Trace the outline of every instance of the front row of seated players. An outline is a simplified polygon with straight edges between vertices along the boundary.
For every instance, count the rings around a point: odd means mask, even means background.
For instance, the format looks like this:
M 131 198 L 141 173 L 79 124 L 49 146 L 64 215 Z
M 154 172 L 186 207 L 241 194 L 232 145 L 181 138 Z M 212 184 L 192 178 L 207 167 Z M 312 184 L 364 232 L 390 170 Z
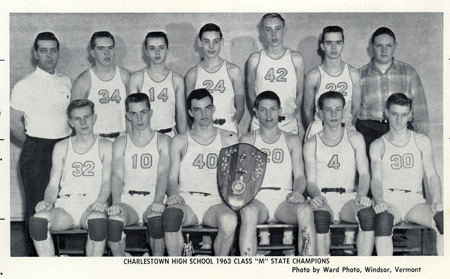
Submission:
M 148 241 L 154 256 L 163 256 L 165 251 L 162 227 L 162 213 L 165 208 L 164 202 L 170 161 L 169 155 L 170 137 L 152 129 L 150 122 L 152 115 L 149 98 L 146 94 L 136 93 L 128 96 L 125 102 L 127 119 L 131 124 L 131 132 L 116 139 L 113 144 L 112 175 L 111 189 L 112 195 L 112 206 L 107 210 L 109 215 L 108 226 L 108 243 L 114 256 L 124 256 L 126 243 L 123 231 L 124 226 L 147 223 L 148 229 Z
M 111 164 L 111 158 L 112 142 L 94 134 L 92 130 L 97 118 L 94 112 L 94 104 L 88 100 L 75 100 L 70 103 L 67 109 L 68 122 L 75 131 L 75 135 L 59 142 L 55 146 L 53 153 L 50 180 L 45 192 L 44 200 L 39 202 L 35 207 L 36 213 L 30 220 L 30 234 L 39 256 L 55 256 L 55 250 L 49 230 L 55 231 L 66 230 L 79 225 L 80 227 L 88 230 L 88 238 L 86 246 L 86 256 L 103 256 L 107 236 L 106 203 L 110 194 Z
M 139 224 L 141 219 L 148 224 L 149 243 L 154 255 L 164 255 L 164 236 L 169 255 L 181 255 L 183 243 L 180 227 L 196 224 L 200 219 L 204 225 L 220 228 L 214 245 L 215 255 L 228 255 L 234 240 L 238 216 L 220 200 L 215 177 L 215 170 L 220 149 L 237 143 L 237 134 L 213 127 L 212 123 L 214 108 L 212 96 L 206 89 L 193 90 L 188 99 L 189 111 L 195 122 L 192 130 L 178 135 L 173 139 L 169 154 L 169 137 L 151 130 L 150 125 L 151 111 L 148 97 L 143 93 L 132 94 L 126 99 L 127 119 L 131 122 L 132 132 L 114 141 L 112 156 L 110 141 L 95 136 L 92 129 L 96 119 L 92 102 L 85 100 L 73 100 L 67 110 L 70 125 L 75 129 L 75 135 L 57 144 L 53 156 L 52 176 L 44 198 L 36 207 L 37 214 L 30 219 L 30 230 L 39 256 L 54 256 L 54 248 L 48 230 L 64 230 L 79 225 L 88 230 L 87 256 L 103 255 L 106 237 L 114 255 L 125 255 L 124 225 Z M 386 113 L 390 124 L 390 131 L 371 145 L 373 204 L 367 197 L 370 180 L 364 143 L 360 133 L 341 127 L 345 101 L 339 92 L 325 92 L 319 99 L 319 114 L 325 124 L 323 130 L 307 141 L 304 148 L 307 184 L 304 177 L 300 137 L 279 130 L 277 121 L 281 108 L 276 94 L 267 90 L 257 96 L 254 111 L 261 124 L 260 129 L 242 136 L 241 142 L 251 143 L 268 153 L 267 177 L 257 198 L 241 211 L 242 222 L 240 236 L 240 255 L 254 255 L 256 251 L 256 225 L 273 218 L 282 222 L 299 224 L 298 239 L 298 250 L 301 255 L 329 255 L 329 225 L 338 211 L 341 220 L 360 224 L 357 243 L 358 255 L 371 255 L 374 241 L 379 255 L 391 255 L 393 251 L 391 237 L 394 224 L 403 220 L 413 222 L 437 230 L 437 254 L 443 255 L 443 219 L 440 181 L 434 166 L 430 139 L 426 136 L 409 130 L 405 127 L 411 116 L 411 100 L 401 93 L 393 94 L 387 101 Z M 424 170 L 430 186 L 432 204 L 427 204 L 421 191 Z M 113 205 L 106 211 L 106 201 L 110 193 L 111 157 L 113 157 Z M 310 196 L 309 207 L 302 194 L 306 186 Z M 357 194 L 354 186 L 356 170 L 359 175 Z M 164 211 L 164 195 L 168 192 L 168 208 Z M 107 223 L 105 211 L 111 217 Z M 167 190 L 167 173 L 170 177 Z

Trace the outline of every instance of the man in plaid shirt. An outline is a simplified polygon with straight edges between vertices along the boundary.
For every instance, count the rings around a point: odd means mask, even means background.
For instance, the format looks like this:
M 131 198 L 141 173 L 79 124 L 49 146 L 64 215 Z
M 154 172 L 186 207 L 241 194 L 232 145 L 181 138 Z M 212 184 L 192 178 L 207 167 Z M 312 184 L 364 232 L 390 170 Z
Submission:
M 429 117 L 425 93 L 421 80 L 415 69 L 410 65 L 395 59 L 393 55 L 397 44 L 395 35 L 389 28 L 381 27 L 376 30 L 372 36 L 371 42 L 374 56 L 369 63 L 360 68 L 361 80 L 361 92 L 362 104 L 356 124 L 356 129 L 363 134 L 366 144 L 367 151 L 372 141 L 378 138 L 389 130 L 389 124 L 383 112 L 384 110 L 386 101 L 390 95 L 398 92 L 403 93 L 413 100 L 412 107 L 413 116 L 411 122 L 407 124 L 409 128 L 421 133 L 429 135 Z

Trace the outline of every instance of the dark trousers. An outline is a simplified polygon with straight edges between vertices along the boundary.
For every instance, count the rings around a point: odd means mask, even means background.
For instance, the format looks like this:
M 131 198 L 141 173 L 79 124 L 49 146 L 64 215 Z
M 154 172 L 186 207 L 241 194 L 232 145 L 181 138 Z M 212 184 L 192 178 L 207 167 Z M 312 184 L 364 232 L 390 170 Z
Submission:
M 356 130 L 359 132 L 363 135 L 365 141 L 366 149 L 367 156 L 370 162 L 369 148 L 371 143 L 376 139 L 380 137 L 389 131 L 389 124 L 387 120 L 380 121 L 372 120 L 363 120 L 357 119 L 355 126 Z
M 44 193 L 49 181 L 52 164 L 52 156 L 54 145 L 62 139 L 48 139 L 36 138 L 27 136 L 23 146 L 19 161 L 20 170 L 24 192 L 25 212 L 25 220 L 28 224 L 29 217 L 34 215 L 36 204 L 44 199 Z

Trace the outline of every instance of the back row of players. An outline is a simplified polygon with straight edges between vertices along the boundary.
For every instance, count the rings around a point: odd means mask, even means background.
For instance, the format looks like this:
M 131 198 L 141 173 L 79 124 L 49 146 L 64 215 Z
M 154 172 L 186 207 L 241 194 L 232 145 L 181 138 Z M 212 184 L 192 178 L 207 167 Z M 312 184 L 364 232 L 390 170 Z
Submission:
M 209 208 L 213 204 L 221 202 L 218 193 L 211 193 L 211 186 L 205 192 L 204 185 L 214 184 L 217 154 L 221 147 L 237 143 L 237 126 L 244 113 L 244 82 L 240 68 L 219 57 L 220 47 L 224 43 L 219 26 L 207 24 L 199 32 L 198 45 L 203 48 L 204 59 L 186 73 L 185 84 L 180 76 L 165 67 L 168 42 L 164 32 L 152 32 L 146 36 L 146 51 L 150 59 L 150 66 L 130 75 L 128 71 L 114 65 L 114 38 L 108 32 L 96 32 L 91 41 L 91 54 L 97 62 L 94 67 L 83 72 L 73 84 L 71 100 L 90 99 L 95 103 L 96 117 L 91 106 L 86 115 L 73 119 L 72 110 L 68 110 L 69 123 L 77 132 L 75 136 L 57 145 L 52 159 L 59 153 L 59 162 L 53 162 L 52 177 L 42 202 L 36 208 L 40 212 L 29 224 L 37 246 L 50 247 L 47 236 L 48 220 L 58 230 L 59 221 L 52 220 L 44 212 L 51 212 L 56 199 L 69 198 L 79 208 L 74 196 L 86 196 L 87 188 L 63 187 L 67 171 L 62 168 L 72 168 L 73 177 L 91 178 L 94 173 L 95 160 L 76 159 L 70 166 L 65 163 L 72 149 L 76 154 L 90 151 L 95 146 L 93 133 L 85 143 L 77 148 L 79 133 L 74 122 L 86 123 L 90 115 L 93 125 L 80 124 L 86 133 L 91 125 L 95 133 L 114 139 L 126 130 L 130 133 L 119 138 L 113 144 L 112 206 L 107 210 L 111 217 L 108 223 L 110 246 L 116 256 L 124 253 L 123 225 L 136 223 L 142 217 L 145 222 L 148 216 L 149 239 L 154 256 L 164 253 L 164 241 L 161 239 L 165 230 L 167 250 L 170 255 L 182 253 L 181 221 L 185 226 L 203 219 L 203 224 L 219 227 L 219 233 L 214 246 L 217 255 L 228 255 L 233 240 L 236 216 L 223 204 Z M 323 31 L 321 47 L 325 54 L 323 63 L 305 76 L 303 99 L 303 59 L 301 54 L 283 47 L 284 19 L 278 14 L 266 14 L 261 21 L 268 48 L 248 57 L 247 90 L 256 117 L 252 120 L 252 132 L 240 140 L 269 151 L 274 166 L 283 162 L 264 182 L 268 188 L 258 194 L 258 199 L 263 200 L 266 191 L 266 202 L 255 201 L 241 211 L 243 227 L 241 228 L 240 246 L 242 256 L 256 253 L 256 224 L 267 221 L 269 214 L 282 222 L 299 223 L 299 250 L 303 254 L 324 255 L 329 251 L 329 235 L 326 229 L 331 219 L 328 212 L 339 212 L 342 201 L 337 208 L 327 207 L 335 190 L 341 194 L 343 188 L 347 193 L 355 191 L 354 180 L 342 182 L 339 187 L 329 188 L 336 185 L 337 179 L 313 163 L 321 160 L 313 153 L 334 145 L 357 152 L 343 177 L 352 177 L 357 168 L 360 176 L 356 206 L 371 206 L 368 196 L 370 177 L 362 137 L 354 131 L 354 123 L 359 110 L 360 126 L 365 129 L 364 138 L 369 141 L 388 131 L 389 114 L 384 113 L 384 101 L 393 92 L 403 92 L 414 99 L 409 105 L 409 112 L 400 117 L 406 124 L 414 112 L 415 131 L 428 132 L 428 115 L 421 81 L 411 66 L 392 59 L 396 36 L 387 28 L 379 28 L 372 37 L 374 59 L 360 71 L 362 74 L 373 71 L 360 81 L 360 73 L 340 59 L 345 35 L 340 27 L 328 27 Z M 12 130 L 16 129 L 14 117 L 25 115 L 27 139 L 35 144 L 40 137 L 30 131 L 35 116 L 28 112 L 35 103 L 30 102 L 29 92 L 23 92 L 33 84 L 25 80 L 41 74 L 39 70 L 54 74 L 60 45 L 51 33 L 41 33 L 35 44 L 35 56 L 38 61 L 37 71 L 14 86 L 11 103 Z M 88 245 L 101 245 L 90 251 L 103 251 L 106 219 L 97 215 L 106 210 L 105 201 L 109 195 L 108 167 L 103 171 L 103 186 L 97 201 L 89 206 L 91 224 Z M 432 221 L 435 212 L 440 211 L 440 183 L 434 168 L 433 159 L 423 164 L 432 191 L 433 205 L 426 208 L 432 213 L 421 223 L 434 227 L 436 222 Z M 339 91 L 342 103 L 324 107 L 332 115 L 330 123 L 339 124 L 332 136 L 326 130 L 314 136 L 327 126 L 319 98 L 326 91 Z M 315 137 L 306 142 L 304 154 L 309 185 L 308 192 L 314 209 L 314 219 L 311 208 L 303 202 L 303 193 L 307 184 L 303 173 L 302 140 L 293 134 L 303 135 L 302 122 L 297 120 L 302 102 L 308 130 L 306 138 Z M 125 112 L 123 93 L 146 92 L 150 102 L 145 108 Z M 362 232 L 358 236 L 358 253 L 366 254 L 371 251 L 370 233 L 373 226 L 360 221 Z M 392 169 L 421 169 L 408 154 L 391 156 Z M 397 223 L 402 219 L 394 214 L 394 208 L 385 204 L 382 191 L 377 196 L 372 188 L 376 203 L 375 212 L 389 211 Z M 201 92 L 199 97 L 187 98 L 188 112 L 194 118 L 193 128 L 187 133 L 185 92 Z M 157 177 L 157 185 L 168 185 L 163 174 L 169 173 L 168 190 L 148 191 L 148 185 L 142 184 Z M 341 168 L 342 158 L 351 158 L 335 154 L 327 160 L 325 170 Z M 394 186 L 392 192 L 416 193 L 417 183 L 409 183 L 406 187 Z M 376 156 L 372 158 L 372 186 L 376 175 L 382 190 L 381 177 L 386 177 L 387 171 L 376 173 Z M 272 190 L 282 190 L 287 202 L 275 201 Z M 431 145 L 427 137 L 425 147 L 416 144 L 423 156 L 424 151 L 431 157 Z M 355 222 L 355 206 L 340 217 Z M 407 132 L 399 139 L 410 143 L 410 139 L 425 136 Z M 108 166 L 108 154 L 99 146 L 102 164 Z M 196 88 L 206 88 L 214 97 L 215 106 L 212 106 L 212 96 L 204 96 L 204 91 L 193 91 Z M 207 206 L 194 212 L 183 204 Z M 410 82 L 397 82 L 396 77 L 404 74 Z M 361 81 L 366 92 L 361 110 Z M 172 140 L 159 134 L 181 133 Z M 379 148 L 379 157 L 385 157 L 385 142 Z M 220 131 L 221 138 L 211 124 L 235 133 Z M 167 203 L 170 207 L 164 211 L 163 201 L 166 191 L 168 195 Z M 151 144 L 155 129 L 160 132 L 156 138 L 158 144 Z M 201 174 L 193 170 L 209 170 L 214 176 Z M 376 96 L 374 87 L 382 87 L 382 96 Z M 256 92 L 273 91 L 262 96 L 258 101 Z M 389 229 L 381 230 L 381 236 L 390 236 Z M 80 225 L 88 227 L 87 214 Z M 152 146 L 155 150 L 143 152 L 142 148 Z M 373 212 L 369 210 L 365 220 L 371 220 Z M 281 98 L 264 96 L 277 92 Z M 207 196 L 214 199 L 206 203 L 201 200 Z M 157 159 L 168 155 L 170 142 L 170 159 Z M 61 119 L 49 119 L 43 126 Z M 198 185 L 199 177 L 208 182 Z M 56 75 L 68 86 L 64 76 Z M 340 141 L 352 143 L 344 148 Z M 151 125 L 146 124 L 145 117 L 151 119 Z M 345 123 L 347 129 L 340 128 L 341 121 Z M 398 174 L 392 175 L 398 185 Z M 284 234 L 288 242 L 291 237 L 289 233 Z M 28 168 L 21 168 L 23 177 Z M 60 94 L 63 90 L 52 84 Z M 164 223 L 159 213 L 164 212 Z M 343 120 L 335 115 L 342 113 Z M 70 220 L 80 220 L 73 215 Z M 128 153 L 130 162 L 124 159 Z M 283 156 L 291 155 L 291 161 Z M 36 179 L 30 187 L 35 188 Z M 66 96 L 57 96 L 60 101 Z

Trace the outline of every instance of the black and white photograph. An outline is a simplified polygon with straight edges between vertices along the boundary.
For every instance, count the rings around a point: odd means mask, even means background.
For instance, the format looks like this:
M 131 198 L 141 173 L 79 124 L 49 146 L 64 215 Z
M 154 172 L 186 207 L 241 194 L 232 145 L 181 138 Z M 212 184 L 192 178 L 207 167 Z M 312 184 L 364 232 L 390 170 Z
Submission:
M 228 3 L 202 9 L 203 0 L 189 7 L 168 4 L 152 10 L 152 3 L 142 3 L 141 9 L 123 8 L 116 2 L 109 8 L 66 5 L 48 8 L 9 3 L 1 23 L 3 38 L 0 61 L 4 91 L 0 113 L 0 171 L 4 183 L 0 219 L 1 244 L 0 278 L 22 278 L 27 275 L 54 278 L 68 272 L 68 278 L 83 276 L 137 276 L 150 273 L 197 278 L 296 276 L 350 278 L 445 278 L 444 216 L 449 212 L 445 196 L 445 171 L 449 136 L 445 128 L 445 89 L 450 87 L 445 81 L 450 55 L 445 49 L 448 7 L 438 0 L 435 7 L 426 7 L 424 0 L 382 9 L 371 3 L 352 6 L 345 0 L 342 7 L 329 1 L 322 7 L 319 3 L 274 5 Z

